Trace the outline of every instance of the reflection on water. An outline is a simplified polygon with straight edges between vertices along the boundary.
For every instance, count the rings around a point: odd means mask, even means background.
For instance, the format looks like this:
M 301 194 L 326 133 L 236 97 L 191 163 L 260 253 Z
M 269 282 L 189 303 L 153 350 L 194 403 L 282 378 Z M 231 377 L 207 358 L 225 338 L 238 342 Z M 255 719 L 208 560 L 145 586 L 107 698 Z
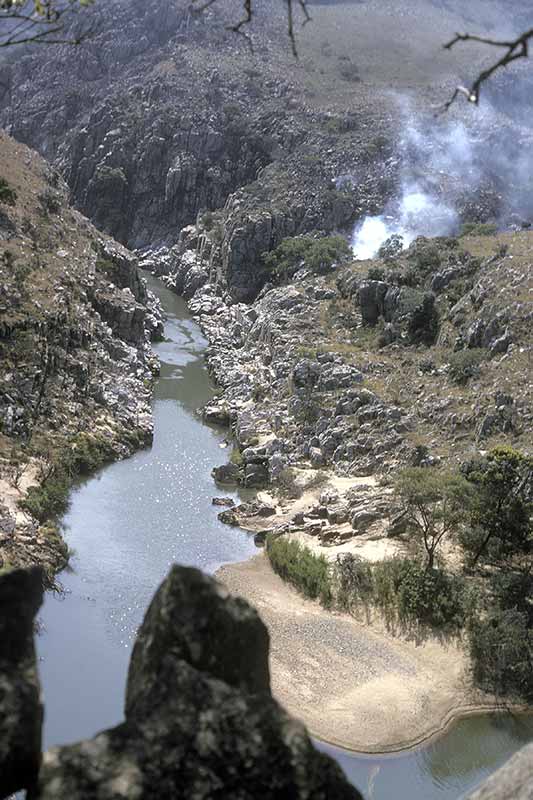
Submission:
M 48 595 L 41 616 L 46 631 L 38 640 L 41 674 L 46 704 L 45 739 L 47 746 L 86 737 L 121 720 L 125 679 L 132 640 L 151 597 L 173 562 L 197 566 L 212 573 L 222 563 L 244 559 L 256 552 L 251 535 L 221 524 L 210 501 L 217 491 L 209 474 L 213 466 L 226 460 L 228 452 L 220 448 L 224 433 L 204 425 L 195 413 L 214 394 L 203 360 L 204 340 L 197 326 L 190 319 L 183 301 L 160 285 L 157 291 L 164 304 L 168 317 L 165 327 L 166 340 L 155 347 L 161 360 L 161 376 L 155 387 L 154 408 L 155 429 L 153 447 L 102 470 L 73 493 L 71 506 L 64 520 L 66 540 L 74 550 L 73 571 L 60 577 L 68 593 L 63 600 Z
M 473 788 L 508 759 L 520 747 L 533 739 L 533 715 L 521 716 L 483 714 L 465 718 L 456 723 L 446 734 L 422 748 L 396 755 L 370 756 L 357 755 L 320 743 L 319 747 L 336 758 L 351 781 L 361 790 L 366 800 L 443 800 L 456 800 Z
M 210 476 L 211 467 L 227 458 L 220 446 L 224 435 L 202 423 L 194 412 L 213 395 L 202 357 L 205 343 L 197 326 L 189 318 L 184 302 L 152 280 L 167 312 L 166 341 L 156 346 L 162 365 L 154 400 L 155 435 L 152 448 L 104 469 L 73 493 L 71 507 L 64 520 L 68 545 L 74 548 L 73 571 L 61 577 L 68 594 L 63 599 L 47 596 L 41 617 L 46 632 L 38 638 L 41 674 L 46 703 L 45 746 L 83 738 L 121 721 L 125 680 L 132 639 L 152 594 L 174 561 L 197 566 L 212 572 L 223 562 L 243 560 L 255 552 L 252 536 L 219 523 L 210 501 L 216 490 Z M 533 717 L 518 719 L 483 716 L 467 718 L 453 727 L 449 733 L 423 749 L 396 756 L 358 756 L 321 744 L 321 748 L 333 754 L 354 784 L 362 790 L 367 800 L 455 800 L 498 766 L 526 741 L 533 739 Z

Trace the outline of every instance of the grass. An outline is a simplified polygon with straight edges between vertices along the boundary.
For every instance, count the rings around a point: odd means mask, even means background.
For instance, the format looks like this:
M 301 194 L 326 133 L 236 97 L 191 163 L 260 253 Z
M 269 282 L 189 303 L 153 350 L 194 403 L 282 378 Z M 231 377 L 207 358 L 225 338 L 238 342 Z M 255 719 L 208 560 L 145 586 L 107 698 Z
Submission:
M 324 606 L 330 606 L 332 601 L 332 582 L 329 562 L 322 556 L 315 556 L 309 549 L 295 541 L 282 536 L 275 536 L 269 534 L 266 541 L 266 551 L 274 571 L 283 579 L 291 584 L 307 597 L 314 599 L 319 599 Z

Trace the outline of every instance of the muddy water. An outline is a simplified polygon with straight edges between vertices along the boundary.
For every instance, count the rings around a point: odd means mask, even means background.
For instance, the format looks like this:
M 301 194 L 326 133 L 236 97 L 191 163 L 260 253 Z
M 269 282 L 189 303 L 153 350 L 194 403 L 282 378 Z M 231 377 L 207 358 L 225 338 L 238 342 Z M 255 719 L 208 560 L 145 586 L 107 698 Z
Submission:
M 156 347 L 161 361 L 161 375 L 155 388 L 154 407 L 155 432 L 153 446 L 125 461 L 107 467 L 75 490 L 64 523 L 66 540 L 75 553 L 71 570 L 60 577 L 66 593 L 62 598 L 48 595 L 41 616 L 44 631 L 38 639 L 41 676 L 46 703 L 45 746 L 51 746 L 87 737 L 122 720 L 125 680 L 133 637 L 152 594 L 173 562 L 194 565 L 212 573 L 223 563 L 244 560 L 256 551 L 250 534 L 220 524 L 210 500 L 217 491 L 209 474 L 213 466 L 227 459 L 223 432 L 204 425 L 195 413 L 212 395 L 213 389 L 203 362 L 204 340 L 181 299 L 150 279 L 167 312 L 166 340 Z M 435 743 L 402 756 L 362 757 L 320 745 L 337 759 L 355 785 L 363 791 L 367 800 L 419 800 L 456 799 L 497 767 L 526 741 L 533 739 L 533 720 L 483 716 L 464 720 Z

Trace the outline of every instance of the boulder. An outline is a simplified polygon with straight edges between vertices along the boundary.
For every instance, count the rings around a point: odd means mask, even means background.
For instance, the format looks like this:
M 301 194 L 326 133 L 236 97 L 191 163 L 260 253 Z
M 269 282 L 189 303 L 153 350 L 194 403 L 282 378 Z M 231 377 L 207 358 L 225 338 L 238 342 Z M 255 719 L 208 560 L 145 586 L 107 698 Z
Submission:
M 212 472 L 212 476 L 217 483 L 225 484 L 226 483 L 232 484 L 240 482 L 241 473 L 239 467 L 233 463 L 229 463 L 213 468 Z
M 487 779 L 483 783 L 477 790 L 467 796 L 466 800 L 530 800 L 533 795 L 533 744 L 528 744 L 511 758 L 497 771 Z
M 92 740 L 52 750 L 46 754 L 40 782 L 40 800 L 174 800 L 180 796 L 206 800 L 216 797 L 255 800 L 288 797 L 298 800 L 361 800 L 358 791 L 347 783 L 339 767 L 329 757 L 315 750 L 303 726 L 285 713 L 271 696 L 268 662 L 269 636 L 256 611 L 239 598 L 230 597 L 221 585 L 194 569 L 175 566 L 156 594 L 148 610 L 134 647 L 128 678 L 124 723 L 98 735 Z
M 41 757 L 41 731 L 43 714 L 40 699 L 40 691 L 33 638 L 34 618 L 42 603 L 43 589 L 43 572 L 37 567 L 7 571 L 0 575 L 0 677 L 0 798 L 23 789 L 31 790 L 36 783 Z

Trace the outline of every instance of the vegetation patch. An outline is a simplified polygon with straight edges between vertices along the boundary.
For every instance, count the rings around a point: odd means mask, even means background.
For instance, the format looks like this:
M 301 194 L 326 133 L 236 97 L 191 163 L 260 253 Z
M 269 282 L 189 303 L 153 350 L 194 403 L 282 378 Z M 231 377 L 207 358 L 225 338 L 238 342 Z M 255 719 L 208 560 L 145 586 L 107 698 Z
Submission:
M 341 236 L 322 237 L 317 239 L 311 236 L 284 238 L 280 245 L 274 250 L 263 254 L 262 259 L 265 266 L 276 279 L 287 280 L 301 267 L 306 267 L 314 272 L 321 273 L 329 272 L 333 264 L 343 262 L 351 257 L 351 250 L 346 240 Z
M 460 233 L 460 237 L 469 236 L 491 236 L 497 233 L 497 225 L 493 223 L 485 223 L 467 222 L 462 225 Z
M 11 206 L 15 205 L 17 198 L 17 193 L 9 184 L 4 178 L 0 177 L 0 202 Z
M 466 385 L 470 379 L 479 375 L 481 365 L 487 358 L 488 352 L 483 348 L 473 348 L 456 351 L 449 358 L 448 374 L 451 381 L 456 384 L 462 386 Z
M 314 555 L 309 549 L 295 541 L 282 536 L 275 536 L 269 534 L 266 541 L 266 551 L 274 571 L 282 578 L 290 583 L 307 597 L 320 600 L 323 605 L 330 606 L 332 601 L 332 583 L 330 565 L 324 557 Z

